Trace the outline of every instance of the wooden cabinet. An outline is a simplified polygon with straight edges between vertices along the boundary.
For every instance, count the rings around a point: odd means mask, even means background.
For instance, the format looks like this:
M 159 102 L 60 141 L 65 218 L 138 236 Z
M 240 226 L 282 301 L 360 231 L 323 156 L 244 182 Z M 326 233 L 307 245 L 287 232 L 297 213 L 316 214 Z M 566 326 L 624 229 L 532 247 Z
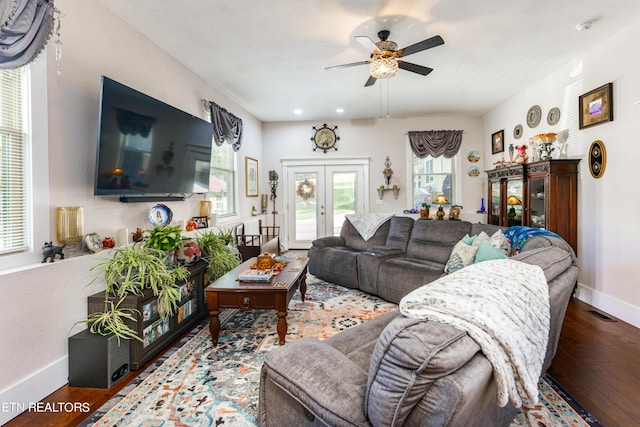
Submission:
M 489 188 L 488 192 L 489 196 L 488 223 L 495 225 L 505 226 L 524 225 L 523 221 L 524 205 L 523 205 L 525 182 L 525 169 L 523 165 L 516 165 L 487 171 Z
M 490 224 L 505 226 L 521 225 L 549 230 L 561 236 L 577 251 L 577 234 L 578 166 L 580 159 L 555 159 L 535 162 L 522 165 L 514 165 L 487 171 L 489 201 L 488 220 Z
M 527 164 L 526 170 L 527 184 L 526 225 L 536 228 L 542 228 L 556 233 L 569 243 L 573 249 L 577 252 L 577 223 L 578 201 L 578 182 L 577 178 L 579 159 L 559 159 L 540 161 Z
M 127 323 L 143 341 L 130 340 L 130 365 L 132 370 L 140 369 L 148 361 L 184 333 L 194 326 L 207 315 L 206 300 L 204 289 L 204 273 L 207 265 L 204 261 L 200 261 L 192 266 L 187 267 L 191 274 L 189 279 L 185 282 L 180 284 L 181 299 L 178 305 L 178 310 L 176 314 L 170 317 L 161 318 L 158 313 L 157 299 L 151 289 L 146 289 L 142 295 L 128 295 L 121 304 L 120 308 L 131 308 L 137 310 L 135 314 L 136 321 Z M 92 313 L 104 310 L 105 296 L 104 291 L 88 297 L 88 312 Z

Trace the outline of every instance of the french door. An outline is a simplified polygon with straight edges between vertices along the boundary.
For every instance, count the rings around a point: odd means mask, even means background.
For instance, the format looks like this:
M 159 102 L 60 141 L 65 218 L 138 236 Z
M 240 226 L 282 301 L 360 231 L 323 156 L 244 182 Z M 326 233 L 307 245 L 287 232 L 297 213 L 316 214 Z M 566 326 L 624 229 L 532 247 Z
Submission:
M 324 161 L 320 165 L 314 160 L 283 160 L 283 174 L 286 180 L 285 185 L 287 197 L 285 215 L 287 248 L 298 249 L 309 248 L 313 240 L 320 237 L 340 234 L 340 230 L 346 214 L 361 213 L 368 211 L 367 183 L 368 177 L 368 159 L 338 159 L 340 160 Z

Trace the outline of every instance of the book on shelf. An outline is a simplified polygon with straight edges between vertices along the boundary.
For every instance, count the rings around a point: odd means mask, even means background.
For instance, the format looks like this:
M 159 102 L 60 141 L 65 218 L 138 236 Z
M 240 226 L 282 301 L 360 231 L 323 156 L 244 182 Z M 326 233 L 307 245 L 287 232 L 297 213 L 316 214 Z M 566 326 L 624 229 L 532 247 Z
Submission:
M 272 269 L 263 270 L 253 269 L 247 269 L 240 273 L 239 277 L 239 281 L 252 282 L 267 282 L 271 280 L 274 274 Z

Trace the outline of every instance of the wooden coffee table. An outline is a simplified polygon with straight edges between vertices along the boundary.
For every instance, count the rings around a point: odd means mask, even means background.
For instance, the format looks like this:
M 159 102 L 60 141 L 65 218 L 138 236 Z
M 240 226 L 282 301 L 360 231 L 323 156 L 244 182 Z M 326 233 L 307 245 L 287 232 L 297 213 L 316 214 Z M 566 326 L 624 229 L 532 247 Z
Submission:
M 240 309 L 246 311 L 265 309 L 276 309 L 278 318 L 277 329 L 280 345 L 284 345 L 287 331 L 287 324 L 286 320 L 288 304 L 299 287 L 302 300 L 305 301 L 307 268 L 308 258 L 302 257 L 300 258 L 287 258 L 288 263 L 280 273 L 268 282 L 239 282 L 238 277 L 241 272 L 249 268 L 256 262 L 256 258 L 252 258 L 227 273 L 206 287 L 207 305 L 210 316 L 210 330 L 214 348 L 217 344 L 220 328 L 219 314 L 221 309 L 228 308 Z

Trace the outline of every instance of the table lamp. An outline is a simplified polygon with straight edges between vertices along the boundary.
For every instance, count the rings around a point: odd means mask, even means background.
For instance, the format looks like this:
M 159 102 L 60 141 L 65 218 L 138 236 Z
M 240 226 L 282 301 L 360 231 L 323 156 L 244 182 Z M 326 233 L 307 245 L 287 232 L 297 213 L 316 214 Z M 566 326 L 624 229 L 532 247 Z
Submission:
M 433 203 L 438 204 L 440 205 L 436 213 L 436 215 L 439 220 L 443 220 L 445 213 L 442 206 L 443 204 L 447 204 L 451 203 L 449 201 L 444 194 L 439 194 L 433 201 Z
M 522 203 L 520 199 L 516 196 L 515 195 L 511 195 L 507 197 L 507 205 L 511 207 L 510 208 L 507 216 L 512 219 L 516 217 L 516 213 L 515 206 L 517 205 L 521 205 Z

